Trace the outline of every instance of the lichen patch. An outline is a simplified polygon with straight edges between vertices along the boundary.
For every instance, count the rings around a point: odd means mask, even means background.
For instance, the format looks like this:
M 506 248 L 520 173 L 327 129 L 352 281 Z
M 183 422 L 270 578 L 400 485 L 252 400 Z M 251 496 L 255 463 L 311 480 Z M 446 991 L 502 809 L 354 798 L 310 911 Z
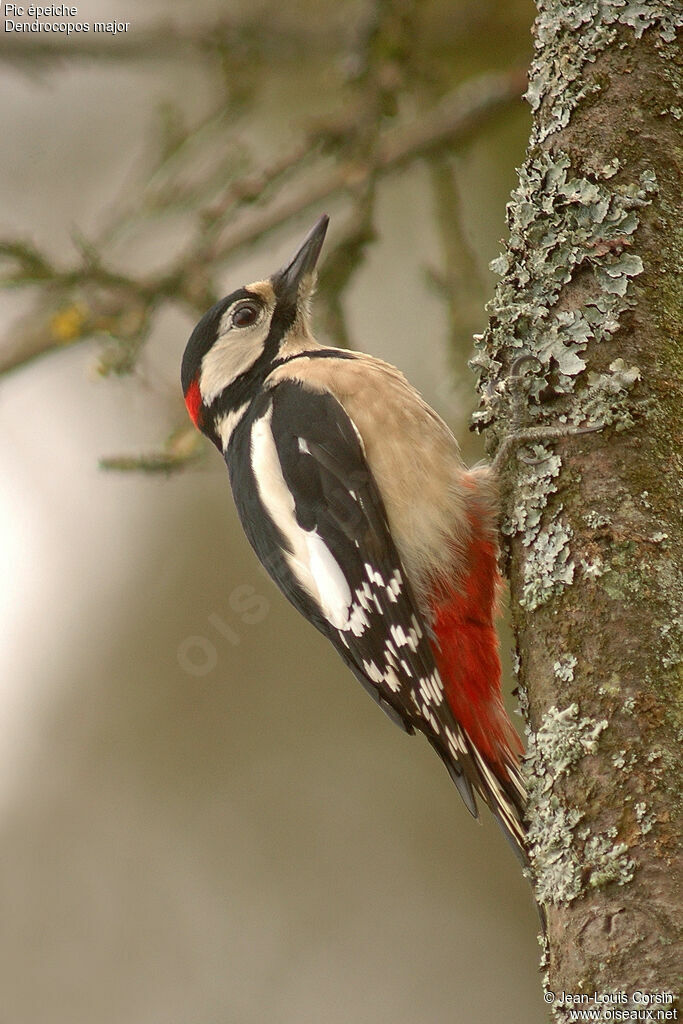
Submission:
M 524 770 L 529 794 L 529 850 L 538 899 L 543 904 L 569 902 L 578 897 L 584 888 L 586 864 L 597 872 L 606 861 L 607 855 L 600 844 L 594 844 L 596 857 L 587 862 L 577 840 L 576 829 L 584 815 L 577 808 L 568 806 L 557 783 L 572 772 L 581 759 L 596 750 L 600 735 L 608 726 L 607 720 L 600 721 L 580 716 L 577 704 L 573 703 L 561 710 L 554 706 L 546 713 L 536 734 L 531 736 Z
M 568 125 L 573 112 L 582 99 L 601 90 L 598 82 L 587 83 L 586 69 L 616 39 L 620 26 L 631 29 L 638 40 L 647 31 L 656 31 L 663 42 L 672 42 L 683 20 L 678 5 L 664 0 L 648 0 L 647 4 L 633 0 L 579 0 L 571 4 L 559 4 L 550 0 L 538 0 L 539 13 L 535 25 L 535 57 L 530 68 L 529 85 L 526 97 L 536 116 L 532 142 L 539 143 Z

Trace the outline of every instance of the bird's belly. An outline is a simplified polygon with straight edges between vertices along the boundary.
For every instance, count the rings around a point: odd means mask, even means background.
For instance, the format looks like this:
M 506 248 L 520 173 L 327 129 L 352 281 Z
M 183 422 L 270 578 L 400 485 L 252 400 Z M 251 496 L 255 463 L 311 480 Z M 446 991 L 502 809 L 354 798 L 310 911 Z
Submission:
M 386 415 L 384 429 L 367 436 L 363 431 L 363 415 L 356 422 L 364 442 L 367 461 L 383 498 L 392 535 L 408 576 L 418 594 L 424 589 L 435 565 L 443 565 L 446 557 L 451 564 L 464 556 L 468 532 L 466 506 L 467 495 L 458 484 L 462 469 L 456 443 L 448 444 L 448 438 L 436 436 L 425 437 L 425 431 L 410 430 L 410 421 L 393 426 Z M 406 445 L 406 432 L 411 433 L 410 444 Z

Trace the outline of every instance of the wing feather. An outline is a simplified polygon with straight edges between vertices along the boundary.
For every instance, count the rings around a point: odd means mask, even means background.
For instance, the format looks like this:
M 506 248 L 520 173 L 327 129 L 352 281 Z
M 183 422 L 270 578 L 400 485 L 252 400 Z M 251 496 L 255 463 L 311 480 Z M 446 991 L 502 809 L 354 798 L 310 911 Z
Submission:
M 332 394 L 314 392 L 289 379 L 267 389 L 236 429 L 232 442 L 249 446 L 251 480 L 240 479 L 236 467 L 246 461 L 226 456 L 238 510 L 245 530 L 259 557 L 289 600 L 327 636 L 355 675 L 381 708 L 407 732 L 421 731 L 443 759 L 469 811 L 477 817 L 474 788 L 484 797 L 515 846 L 522 844 L 520 824 L 498 780 L 494 780 L 450 710 L 430 644 L 429 626 L 423 619 L 391 534 L 382 500 L 365 456 L 362 438 L 340 403 Z

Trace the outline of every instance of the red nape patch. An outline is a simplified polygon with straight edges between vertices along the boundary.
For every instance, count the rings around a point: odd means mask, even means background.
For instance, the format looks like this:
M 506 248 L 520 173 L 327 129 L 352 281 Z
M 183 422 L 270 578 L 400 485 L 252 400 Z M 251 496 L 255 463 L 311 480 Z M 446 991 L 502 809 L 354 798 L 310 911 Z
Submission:
M 202 400 L 198 380 L 196 377 L 190 385 L 185 395 L 185 402 L 190 416 L 196 427 L 201 430 L 202 412 Z
M 433 652 L 444 686 L 450 708 L 477 748 L 503 777 L 508 778 L 505 760 L 516 761 L 523 752 L 523 746 L 504 708 L 501 695 L 501 672 L 497 636 L 493 621 L 499 578 L 495 543 L 475 534 L 468 553 L 468 568 L 463 587 L 439 593 L 432 604 L 433 618 L 432 627 L 438 642 L 433 644 Z

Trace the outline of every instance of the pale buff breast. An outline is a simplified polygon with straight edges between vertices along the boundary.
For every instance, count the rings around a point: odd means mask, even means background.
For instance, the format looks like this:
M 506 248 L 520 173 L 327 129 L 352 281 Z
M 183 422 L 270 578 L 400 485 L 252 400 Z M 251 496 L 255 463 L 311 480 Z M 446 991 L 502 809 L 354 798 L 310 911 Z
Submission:
M 270 375 L 269 382 L 292 378 L 320 392 L 328 391 L 334 395 L 354 422 L 363 442 L 368 463 L 383 496 L 393 536 L 405 567 L 417 592 L 425 589 L 435 566 L 444 566 L 445 571 L 458 573 L 464 562 L 470 535 L 468 511 L 473 501 L 488 514 L 490 504 L 486 496 L 489 480 L 488 469 L 468 471 L 461 459 L 458 444 L 449 429 L 396 368 L 364 354 L 354 354 L 353 358 L 323 359 L 296 358 Z

